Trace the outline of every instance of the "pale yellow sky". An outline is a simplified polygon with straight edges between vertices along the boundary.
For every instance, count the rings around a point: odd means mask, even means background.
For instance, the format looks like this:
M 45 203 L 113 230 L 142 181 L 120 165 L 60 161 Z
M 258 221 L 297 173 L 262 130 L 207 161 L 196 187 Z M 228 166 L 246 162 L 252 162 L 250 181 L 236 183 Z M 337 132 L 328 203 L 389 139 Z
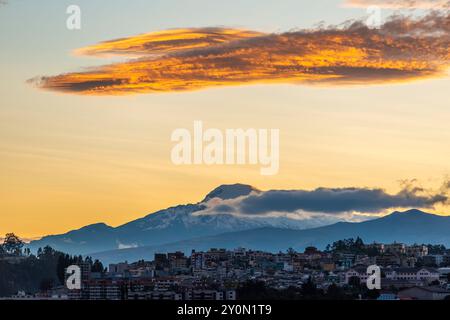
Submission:
M 0 158 L 0 235 L 13 231 L 23 237 L 33 237 L 63 232 L 92 223 L 103 222 L 115 226 L 169 206 L 199 201 L 212 189 L 223 183 L 247 183 L 261 189 L 313 189 L 319 187 L 379 187 L 397 193 L 401 179 L 417 179 L 427 187 L 438 188 L 450 171 L 450 108 L 448 96 L 450 77 L 400 84 L 346 87 L 315 87 L 300 85 L 260 85 L 207 89 L 203 91 L 114 97 L 81 96 L 41 91 L 27 84 L 26 80 L 39 75 L 54 75 L 108 62 L 71 55 L 75 49 L 105 40 L 176 27 L 230 26 L 266 32 L 276 32 L 299 28 L 308 28 L 321 21 L 335 25 L 352 18 L 365 16 L 365 10 L 342 8 L 342 0 L 324 0 L 319 2 L 286 0 L 281 6 L 279 1 L 258 0 L 238 1 L 136 1 L 136 5 L 123 8 L 123 1 L 110 1 L 108 6 L 89 0 L 78 0 L 86 18 L 80 31 L 68 31 L 65 26 L 66 8 L 72 2 L 62 1 L 11 2 L 0 10 Z M 170 158 L 172 131 L 178 128 L 192 128 L 193 120 L 202 120 L 205 127 L 226 128 L 268 128 L 281 129 L 280 173 L 273 176 L 260 176 L 259 166 L 174 166 Z M 438 207 L 435 212 L 450 215 L 450 208 Z
M 43 92 L 22 85 L 9 94 L 6 106 L 1 109 L 1 148 L 0 154 L 2 211 L 0 233 L 14 231 L 26 237 L 62 232 L 91 223 L 102 221 L 111 225 L 117 225 L 171 205 L 200 201 L 208 191 L 220 184 L 238 182 L 251 184 L 261 189 L 336 187 L 382 187 L 391 192 L 398 192 L 400 179 L 419 179 L 424 185 L 437 188 L 450 170 L 449 130 L 450 116 L 446 91 L 450 79 L 445 78 L 406 84 L 383 86 L 324 88 L 289 85 L 274 85 L 213 89 L 197 92 L 124 97 L 84 97 Z M 258 166 L 174 166 L 170 159 L 171 148 L 170 133 L 177 128 L 192 128 L 193 120 L 202 120 L 205 127 L 226 128 L 279 128 L 281 133 L 280 172 L 274 176 L 260 176 Z M 447 208 L 439 208 L 444 215 L 450 213 Z

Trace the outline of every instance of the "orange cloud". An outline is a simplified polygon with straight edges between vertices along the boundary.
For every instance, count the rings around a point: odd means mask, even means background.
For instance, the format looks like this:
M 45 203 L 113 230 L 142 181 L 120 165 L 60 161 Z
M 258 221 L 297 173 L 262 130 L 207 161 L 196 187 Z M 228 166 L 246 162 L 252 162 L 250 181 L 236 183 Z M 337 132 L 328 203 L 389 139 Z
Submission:
M 360 22 L 355 22 L 345 27 L 272 34 L 265 34 L 244 30 L 208 28 L 171 30 L 105 42 L 78 50 L 77 53 L 92 55 L 133 55 L 141 58 L 98 67 L 87 71 L 36 78 L 30 81 L 44 89 L 90 95 L 117 95 L 139 93 L 171 92 L 185 90 L 194 90 L 217 86 L 263 83 L 346 84 L 361 84 L 395 82 L 437 76 L 443 74 L 449 64 L 450 16 L 434 13 L 419 19 L 395 17 L 378 29 L 370 29 Z
M 203 28 L 199 29 L 176 29 L 143 34 L 131 37 L 102 42 L 98 44 L 76 50 L 75 53 L 79 55 L 104 56 L 116 55 L 137 56 L 160 55 L 180 51 L 207 47 L 242 39 L 250 38 L 259 36 L 264 34 L 258 32 L 234 29 L 216 28 Z

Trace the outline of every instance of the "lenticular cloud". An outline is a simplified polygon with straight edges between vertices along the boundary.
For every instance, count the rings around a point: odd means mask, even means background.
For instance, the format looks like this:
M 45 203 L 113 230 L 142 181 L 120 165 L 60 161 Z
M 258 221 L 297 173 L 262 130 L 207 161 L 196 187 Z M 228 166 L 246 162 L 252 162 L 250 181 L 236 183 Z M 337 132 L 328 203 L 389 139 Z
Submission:
M 394 16 L 378 29 L 372 29 L 358 21 L 350 23 L 343 27 L 335 27 L 274 34 L 267 34 L 254 31 L 220 28 L 175 29 L 108 41 L 76 50 L 76 54 L 102 57 L 112 55 L 130 57 L 127 61 L 96 67 L 80 72 L 73 72 L 52 76 L 40 76 L 28 81 L 40 88 L 63 92 L 87 95 L 116 95 L 197 90 L 212 87 L 265 83 L 284 83 L 310 85 L 317 84 L 327 85 L 391 83 L 442 76 L 448 68 L 450 59 L 450 15 L 434 12 L 420 18 Z

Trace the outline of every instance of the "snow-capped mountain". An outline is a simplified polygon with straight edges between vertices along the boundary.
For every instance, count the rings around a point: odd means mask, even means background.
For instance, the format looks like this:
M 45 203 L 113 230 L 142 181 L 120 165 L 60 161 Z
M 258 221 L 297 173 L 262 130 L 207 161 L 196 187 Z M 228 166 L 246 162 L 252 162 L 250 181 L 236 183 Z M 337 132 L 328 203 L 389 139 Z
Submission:
M 301 220 L 284 217 L 247 217 L 221 213 L 197 214 L 206 208 L 207 202 L 215 198 L 225 200 L 245 196 L 251 193 L 259 193 L 259 190 L 248 185 L 235 184 L 233 185 L 222 185 L 212 191 L 199 203 L 176 206 L 150 214 L 144 217 L 114 228 L 102 223 L 90 225 L 64 234 L 46 236 L 39 240 L 33 241 L 28 246 L 33 250 L 48 245 L 58 250 L 74 254 L 85 254 L 95 252 L 118 249 L 122 249 L 161 244 L 189 239 L 196 237 L 209 236 L 229 232 L 243 231 L 257 228 L 270 227 L 294 229 L 304 229 L 333 223 L 334 221 L 315 219 L 307 219 Z
M 245 196 L 251 193 L 255 193 L 258 194 L 262 192 L 252 186 L 244 184 L 234 184 L 232 185 L 222 185 L 218 187 L 212 191 L 206 196 L 202 202 L 204 203 L 214 198 L 219 198 L 223 200 L 234 199 L 241 196 Z

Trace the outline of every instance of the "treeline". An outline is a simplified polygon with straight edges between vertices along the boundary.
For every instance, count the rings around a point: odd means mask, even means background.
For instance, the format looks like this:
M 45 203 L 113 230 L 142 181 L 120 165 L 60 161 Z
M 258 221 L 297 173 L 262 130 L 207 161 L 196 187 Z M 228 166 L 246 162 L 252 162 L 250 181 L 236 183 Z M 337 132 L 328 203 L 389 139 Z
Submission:
M 293 286 L 283 289 L 277 289 L 269 287 L 262 281 L 256 281 L 250 280 L 243 283 L 237 288 L 237 298 L 240 300 L 352 300 L 361 298 L 362 299 L 374 299 L 378 298 L 380 293 L 379 290 L 368 290 L 366 285 L 362 284 L 358 281 L 354 281 L 348 285 L 343 286 L 339 286 L 333 283 L 326 290 L 317 287 L 312 278 L 310 278 L 299 287 L 293 287 Z
M 27 247 L 23 251 L 24 243 L 18 237 L 13 234 L 7 234 L 4 241 L 0 246 L 0 297 L 7 297 L 20 291 L 33 294 L 39 292 L 47 292 L 53 288 L 64 284 L 65 276 L 65 269 L 70 265 L 83 263 L 88 263 L 91 267 L 91 272 L 105 272 L 104 268 L 100 261 L 92 261 L 91 257 L 72 256 L 56 250 L 48 246 L 38 250 L 36 255 L 32 254 Z
M 325 252 L 338 253 L 366 254 L 369 256 L 375 256 L 381 253 L 374 247 L 367 247 L 366 245 L 360 237 L 358 237 L 355 239 L 352 238 L 341 240 L 336 241 L 331 244 L 327 245 Z M 448 250 L 444 245 L 422 244 L 428 247 L 428 254 L 445 254 Z
M 352 238 L 341 240 L 336 241 L 331 244 L 327 245 L 325 252 L 338 253 L 343 253 L 362 254 L 366 254 L 369 256 L 375 256 L 381 253 L 376 248 L 372 247 L 368 248 L 360 237 L 358 237 L 355 239 Z

